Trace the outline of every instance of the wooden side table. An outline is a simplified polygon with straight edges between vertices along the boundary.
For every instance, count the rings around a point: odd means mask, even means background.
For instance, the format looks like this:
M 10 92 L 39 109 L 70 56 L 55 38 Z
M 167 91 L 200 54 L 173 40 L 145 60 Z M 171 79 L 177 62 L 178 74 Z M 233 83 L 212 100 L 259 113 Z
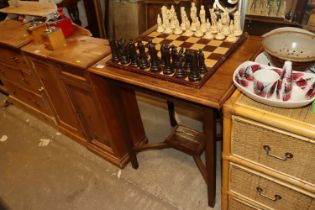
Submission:
M 295 109 L 288 109 L 272 107 L 256 102 L 236 91 L 224 106 L 224 126 L 223 167 L 222 194 L 222 209 L 315 209 L 315 178 L 314 174 L 315 170 L 315 113 L 312 113 L 309 106 Z

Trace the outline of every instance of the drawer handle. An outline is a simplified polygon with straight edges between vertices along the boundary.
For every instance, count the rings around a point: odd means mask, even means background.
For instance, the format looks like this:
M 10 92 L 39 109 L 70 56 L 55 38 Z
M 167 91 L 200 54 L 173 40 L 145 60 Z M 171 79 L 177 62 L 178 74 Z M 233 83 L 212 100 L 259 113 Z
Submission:
M 279 195 L 278 194 L 274 195 L 274 198 L 268 196 L 263 194 L 263 189 L 260 187 L 256 187 L 256 191 L 257 191 L 259 195 L 272 201 L 276 201 L 281 199 L 283 198 Z
M 40 92 L 42 92 L 45 88 L 42 86 L 37 90 Z
M 288 152 L 287 152 L 283 155 L 286 157 L 281 157 L 271 154 L 270 153 L 271 149 L 269 145 L 263 145 L 263 149 L 265 150 L 267 155 L 280 160 L 285 161 L 289 159 L 292 159 L 293 158 L 293 154 Z
M 10 58 L 16 63 L 20 63 L 20 62 L 19 58 L 13 56 L 13 57 Z

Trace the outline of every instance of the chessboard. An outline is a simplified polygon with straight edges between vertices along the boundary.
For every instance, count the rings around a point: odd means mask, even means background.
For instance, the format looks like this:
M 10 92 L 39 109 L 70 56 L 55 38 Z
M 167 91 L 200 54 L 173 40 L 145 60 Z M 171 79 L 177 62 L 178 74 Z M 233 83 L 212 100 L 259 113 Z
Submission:
M 161 58 L 161 45 L 175 46 L 178 50 L 183 49 L 191 51 L 202 51 L 204 55 L 204 62 L 206 66 L 207 71 L 200 74 L 200 78 L 196 81 L 191 81 L 188 76 L 189 72 L 187 73 L 185 77 L 179 78 L 176 76 L 176 72 L 167 75 L 162 72 L 164 71 L 156 72 L 151 71 L 149 67 L 145 69 L 142 69 L 136 66 L 133 66 L 129 64 L 124 65 L 119 62 L 113 62 L 113 60 L 108 60 L 107 65 L 137 73 L 142 74 L 163 80 L 180 84 L 196 88 L 201 88 L 204 83 L 211 77 L 223 62 L 227 59 L 230 54 L 240 46 L 243 41 L 247 38 L 247 34 L 243 33 L 235 42 L 229 42 L 225 40 L 217 40 L 213 39 L 211 40 L 203 38 L 191 37 L 180 35 L 161 33 L 154 31 L 144 36 L 140 37 L 145 47 L 145 51 L 149 60 L 149 55 L 147 46 L 150 39 L 153 43 L 157 52 L 158 57 Z

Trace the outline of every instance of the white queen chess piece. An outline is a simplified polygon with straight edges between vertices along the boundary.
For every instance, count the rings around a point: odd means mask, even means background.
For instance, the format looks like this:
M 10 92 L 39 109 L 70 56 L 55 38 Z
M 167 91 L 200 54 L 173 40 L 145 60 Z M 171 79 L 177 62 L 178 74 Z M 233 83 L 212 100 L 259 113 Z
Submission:
M 214 34 L 218 32 L 217 20 L 217 16 L 214 11 L 214 9 L 209 9 L 210 13 L 211 20 L 211 24 L 210 31 Z

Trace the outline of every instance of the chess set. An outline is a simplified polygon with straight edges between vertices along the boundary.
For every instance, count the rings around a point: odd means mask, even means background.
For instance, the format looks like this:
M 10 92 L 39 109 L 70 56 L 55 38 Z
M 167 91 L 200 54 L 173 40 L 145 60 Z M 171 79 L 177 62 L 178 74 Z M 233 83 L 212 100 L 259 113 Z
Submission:
M 232 30 L 229 30 L 229 35 L 223 32 L 223 26 L 216 26 L 217 22 L 212 20 L 213 29 L 216 28 L 216 35 L 210 30 L 211 26 L 203 37 L 198 36 L 198 30 L 202 32 L 200 23 L 193 31 L 190 27 L 185 30 L 190 34 L 184 33 L 176 33 L 178 26 L 177 21 L 171 26 L 169 19 L 175 18 L 170 13 L 173 7 L 168 12 L 162 7 L 162 13 L 169 13 L 164 26 L 161 23 L 158 16 L 158 23 L 157 30 L 149 32 L 142 36 L 137 41 L 131 40 L 128 43 L 124 40 L 111 40 L 110 45 L 112 52 L 112 59 L 107 62 L 108 65 L 118 68 L 146 75 L 160 79 L 192 87 L 197 88 L 201 88 L 204 83 L 213 75 L 218 68 L 228 57 L 246 39 L 247 35 L 238 31 L 235 35 Z M 192 18 L 198 22 L 198 18 L 195 17 L 194 11 Z M 187 27 L 189 20 L 185 19 Z M 228 29 L 232 29 L 229 24 Z M 211 33 L 210 37 L 206 35 Z

